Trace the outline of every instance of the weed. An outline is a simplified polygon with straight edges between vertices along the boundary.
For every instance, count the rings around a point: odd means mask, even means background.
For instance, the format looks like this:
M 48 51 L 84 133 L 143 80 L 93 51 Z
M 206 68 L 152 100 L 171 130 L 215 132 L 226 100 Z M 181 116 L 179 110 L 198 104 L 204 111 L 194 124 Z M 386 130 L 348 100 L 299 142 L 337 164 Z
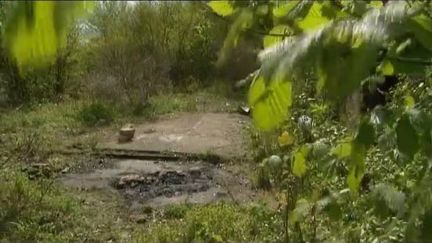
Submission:
M 113 120 L 114 114 L 113 116 L 113 111 L 106 105 L 102 103 L 98 102 L 94 102 L 90 104 L 85 106 L 79 111 L 77 115 L 77 119 L 84 124 L 88 126 L 106 125 L 111 123 Z

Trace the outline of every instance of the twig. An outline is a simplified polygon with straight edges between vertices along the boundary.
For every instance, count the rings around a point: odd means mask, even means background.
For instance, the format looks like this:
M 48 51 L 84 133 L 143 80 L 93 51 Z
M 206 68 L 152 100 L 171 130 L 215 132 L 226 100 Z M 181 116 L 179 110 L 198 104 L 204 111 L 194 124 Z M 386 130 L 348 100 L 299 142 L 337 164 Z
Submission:
M 409 63 L 413 63 L 425 65 L 432 65 L 432 61 L 431 60 L 427 60 L 419 58 L 402 57 L 398 56 L 387 56 L 387 58 L 403 62 Z

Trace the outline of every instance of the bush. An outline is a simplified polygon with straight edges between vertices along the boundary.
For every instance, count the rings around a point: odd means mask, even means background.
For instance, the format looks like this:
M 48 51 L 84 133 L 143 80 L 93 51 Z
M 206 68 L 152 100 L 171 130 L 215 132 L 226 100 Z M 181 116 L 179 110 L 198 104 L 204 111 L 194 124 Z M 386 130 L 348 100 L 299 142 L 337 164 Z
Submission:
M 113 112 L 110 108 L 103 104 L 99 102 L 95 102 L 83 107 L 78 113 L 77 119 L 80 121 L 85 125 L 90 126 L 105 125 L 110 124 L 113 120 L 113 116 L 114 118 Z

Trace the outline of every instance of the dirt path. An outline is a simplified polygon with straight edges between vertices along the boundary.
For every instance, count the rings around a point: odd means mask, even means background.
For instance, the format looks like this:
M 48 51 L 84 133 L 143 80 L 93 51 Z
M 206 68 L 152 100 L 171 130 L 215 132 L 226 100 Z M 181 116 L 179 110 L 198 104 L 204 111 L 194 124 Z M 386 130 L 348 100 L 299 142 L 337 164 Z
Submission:
M 190 203 L 195 204 L 205 204 L 221 200 L 233 201 L 237 203 L 249 202 L 256 199 L 257 191 L 253 189 L 251 183 L 244 174 L 237 172 L 241 164 L 235 162 L 239 157 L 244 157 L 246 152 L 243 131 L 243 127 L 249 122 L 248 118 L 237 114 L 225 113 L 197 113 L 191 114 L 183 113 L 171 117 L 167 116 L 153 122 L 136 126 L 136 134 L 134 140 L 128 143 L 118 143 L 115 133 L 97 146 L 101 150 L 120 150 L 134 152 L 140 151 L 164 154 L 166 151 L 170 152 L 195 155 L 196 158 L 205 158 L 198 160 L 168 160 L 164 157 L 149 159 L 117 159 L 109 167 L 97 169 L 87 173 L 66 174 L 61 180 L 66 186 L 88 190 L 105 190 L 122 195 L 130 204 L 133 208 L 143 204 L 153 207 L 163 207 L 170 204 Z M 215 164 L 204 160 L 209 155 L 219 156 L 229 161 L 234 161 L 234 167 L 227 164 Z

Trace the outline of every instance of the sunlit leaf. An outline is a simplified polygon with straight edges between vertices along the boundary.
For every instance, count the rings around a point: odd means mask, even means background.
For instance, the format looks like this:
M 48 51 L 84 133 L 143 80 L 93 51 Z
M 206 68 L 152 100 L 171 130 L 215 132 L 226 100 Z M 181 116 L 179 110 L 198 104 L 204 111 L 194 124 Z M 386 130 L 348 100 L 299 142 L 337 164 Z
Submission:
M 408 156 L 412 158 L 419 148 L 418 136 L 416 132 L 416 131 L 412 125 L 408 115 L 404 114 L 398 121 L 396 126 L 397 144 L 399 151 Z
M 210 8 L 216 13 L 221 16 L 228 16 L 233 14 L 234 13 L 234 9 L 230 1 L 217 0 L 214 1 L 210 1 L 207 3 Z
M 409 95 L 408 95 L 404 97 L 404 103 L 407 109 L 408 108 L 413 108 L 415 104 L 415 100 L 414 97 L 413 97 Z
M 263 44 L 265 48 L 280 42 L 284 39 L 284 36 L 273 36 L 276 35 L 288 35 L 292 33 L 290 27 L 286 25 L 276 25 L 269 33 L 273 35 L 268 35 L 264 37 L 263 42 Z
M 283 17 L 287 15 L 288 15 L 289 12 L 294 9 L 294 8 L 298 3 L 300 1 L 286 1 L 288 2 L 283 2 L 273 8 L 273 15 L 276 17 Z
M 314 2 L 312 6 L 305 17 L 297 22 L 297 26 L 304 31 L 310 31 L 315 29 L 331 21 L 331 17 L 332 16 L 326 15 L 326 10 L 327 6 L 323 3 L 319 2 Z M 329 15 L 334 14 L 336 13 L 330 13 L 331 14 Z
M 337 146 L 330 151 L 330 153 L 336 156 L 340 159 L 342 159 L 350 156 L 352 147 L 351 148 L 351 143 L 346 142 L 344 143 L 338 144 Z
M 365 166 L 366 149 L 364 145 L 353 142 L 352 147 L 349 164 L 349 170 L 347 178 L 347 182 L 348 186 L 352 192 L 357 193 L 359 190 L 360 185 L 366 169 Z
M 5 26 L 5 44 L 21 70 L 28 66 L 35 67 L 48 64 L 53 61 L 56 56 L 58 49 L 64 46 L 66 39 L 67 31 L 71 24 L 78 18 L 83 16 L 94 5 L 84 1 L 69 2 L 57 1 L 35 1 L 29 2 L 22 1 L 14 3 L 9 14 L 9 18 Z
M 298 177 L 302 177 L 306 172 L 307 168 L 306 161 L 306 157 L 309 151 L 309 148 L 306 146 L 302 146 L 296 153 L 295 151 L 293 165 L 292 170 L 293 174 Z
M 281 147 L 286 146 L 292 145 L 294 143 L 294 139 L 292 135 L 291 135 L 286 131 L 284 131 L 278 138 L 278 142 Z
M 249 90 L 248 100 L 251 107 L 253 119 L 258 128 L 265 130 L 271 130 L 275 128 L 287 117 L 292 101 L 291 97 L 292 89 L 292 83 L 280 79 L 276 79 L 266 82 L 265 78 L 261 75 L 258 75 L 253 81 Z

